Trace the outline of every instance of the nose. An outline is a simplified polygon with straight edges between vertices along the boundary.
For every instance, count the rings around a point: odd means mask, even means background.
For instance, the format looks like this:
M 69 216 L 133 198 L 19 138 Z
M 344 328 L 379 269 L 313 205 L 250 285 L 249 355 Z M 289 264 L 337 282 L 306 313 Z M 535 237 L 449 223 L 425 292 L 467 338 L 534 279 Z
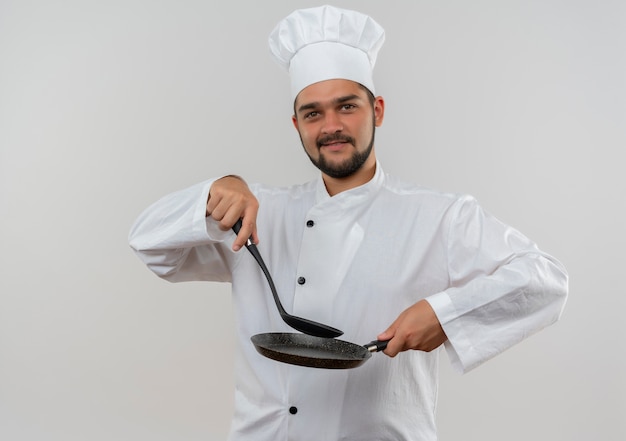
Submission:
M 322 133 L 330 134 L 339 132 L 343 130 L 343 126 L 339 115 L 335 112 L 330 111 L 325 113 L 324 124 L 322 128 Z

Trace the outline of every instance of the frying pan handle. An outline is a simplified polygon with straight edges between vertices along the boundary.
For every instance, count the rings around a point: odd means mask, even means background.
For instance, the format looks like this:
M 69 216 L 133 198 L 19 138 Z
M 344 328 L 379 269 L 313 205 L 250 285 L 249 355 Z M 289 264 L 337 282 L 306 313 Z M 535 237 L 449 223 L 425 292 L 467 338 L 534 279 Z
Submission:
M 375 340 L 363 346 L 370 352 L 374 352 L 383 351 L 387 346 L 387 344 L 389 340 L 381 341 L 377 340 Z

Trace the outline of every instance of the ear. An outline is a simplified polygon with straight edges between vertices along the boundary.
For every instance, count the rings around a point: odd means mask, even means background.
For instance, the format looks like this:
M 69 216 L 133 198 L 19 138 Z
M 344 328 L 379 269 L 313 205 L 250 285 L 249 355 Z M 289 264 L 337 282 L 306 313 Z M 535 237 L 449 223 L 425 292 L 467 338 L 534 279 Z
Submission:
M 292 115 L 292 123 L 294 126 L 297 131 L 298 129 L 298 123 L 297 119 L 295 115 Z
M 378 127 L 382 125 L 384 118 L 384 114 L 385 104 L 384 100 L 382 96 L 379 96 L 375 98 L 374 104 L 375 126 Z

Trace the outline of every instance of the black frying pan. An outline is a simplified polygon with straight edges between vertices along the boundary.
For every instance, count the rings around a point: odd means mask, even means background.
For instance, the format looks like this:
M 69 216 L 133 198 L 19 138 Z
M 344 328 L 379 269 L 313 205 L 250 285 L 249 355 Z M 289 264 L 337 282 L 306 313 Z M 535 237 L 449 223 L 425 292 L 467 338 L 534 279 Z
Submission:
M 326 338 L 309 335 L 293 333 L 264 333 L 252 336 L 251 340 L 259 353 L 264 356 L 277 361 L 307 367 L 333 369 L 344 369 L 358 367 L 371 357 L 371 353 L 384 350 L 387 345 L 387 341 L 373 341 L 363 346 L 345 341 L 331 338 Z

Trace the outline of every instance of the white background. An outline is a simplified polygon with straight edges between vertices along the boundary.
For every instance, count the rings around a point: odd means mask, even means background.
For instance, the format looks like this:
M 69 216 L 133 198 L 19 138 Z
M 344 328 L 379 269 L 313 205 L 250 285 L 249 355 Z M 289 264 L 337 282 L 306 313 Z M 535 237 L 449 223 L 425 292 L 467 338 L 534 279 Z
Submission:
M 8 441 L 225 440 L 232 407 L 232 319 L 228 285 L 192 283 L 173 285 L 155 278 L 135 257 L 127 246 L 127 230 L 142 209 L 161 195 L 218 174 L 238 173 L 248 180 L 284 185 L 308 180 L 317 174 L 304 155 L 290 121 L 291 107 L 287 77 L 268 56 L 267 36 L 276 23 L 295 8 L 319 5 L 311 1 L 227 2 L 157 0 L 0 0 L 0 439 Z M 618 440 L 626 439 L 625 310 L 624 270 L 626 182 L 622 154 L 626 146 L 626 3 L 619 1 L 462 1 L 337 1 L 336 5 L 369 12 L 387 31 L 375 74 L 377 90 L 387 101 L 386 122 L 377 133 L 377 151 L 386 171 L 439 190 L 474 194 L 487 210 L 523 232 L 564 263 L 570 272 L 570 298 L 561 321 L 465 376 L 453 373 L 444 354 L 438 417 L 441 441 Z

